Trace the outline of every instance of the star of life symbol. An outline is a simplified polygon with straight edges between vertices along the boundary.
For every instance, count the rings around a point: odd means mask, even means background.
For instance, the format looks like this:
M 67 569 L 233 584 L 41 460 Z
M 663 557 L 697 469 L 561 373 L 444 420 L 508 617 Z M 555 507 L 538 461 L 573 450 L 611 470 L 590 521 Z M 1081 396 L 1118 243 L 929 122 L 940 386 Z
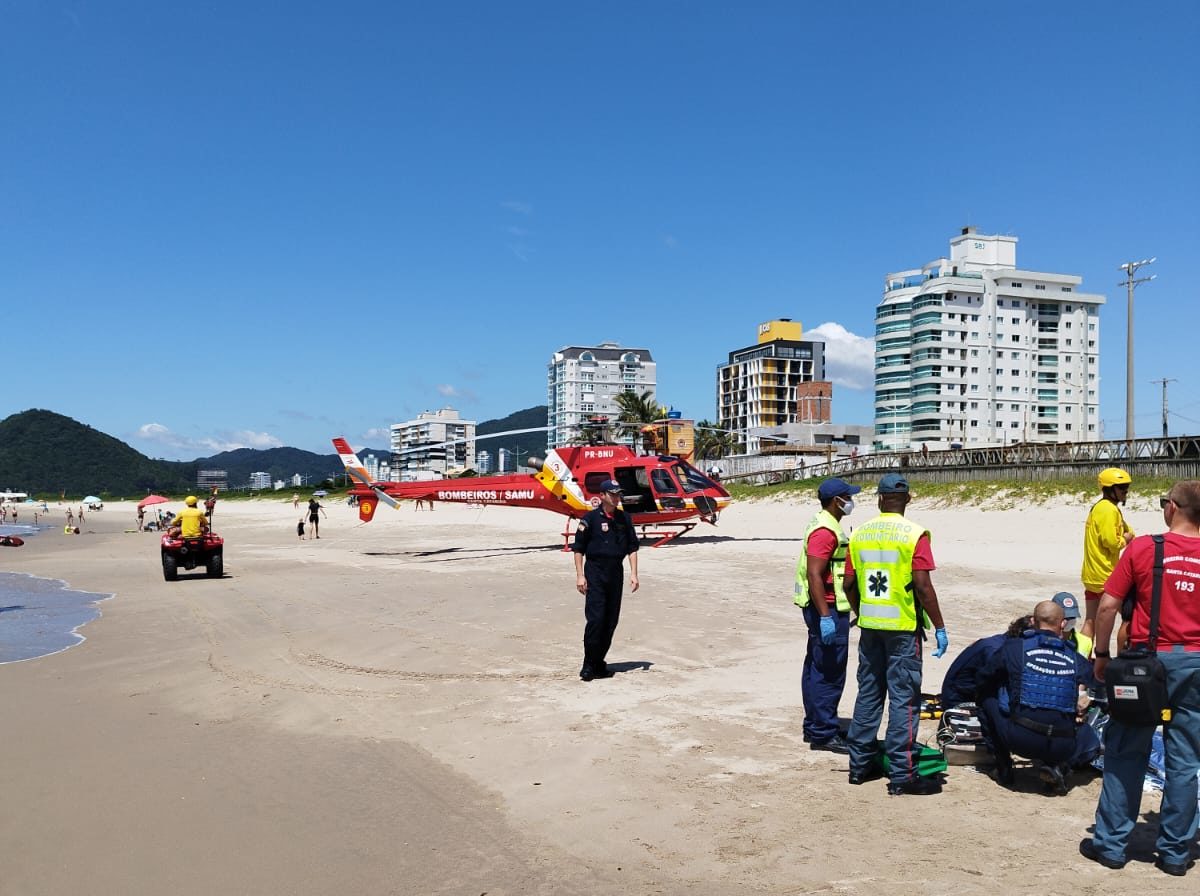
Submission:
M 868 577 L 868 588 L 874 597 L 879 597 L 885 594 L 889 591 L 889 578 L 886 570 L 878 570 L 871 573 Z

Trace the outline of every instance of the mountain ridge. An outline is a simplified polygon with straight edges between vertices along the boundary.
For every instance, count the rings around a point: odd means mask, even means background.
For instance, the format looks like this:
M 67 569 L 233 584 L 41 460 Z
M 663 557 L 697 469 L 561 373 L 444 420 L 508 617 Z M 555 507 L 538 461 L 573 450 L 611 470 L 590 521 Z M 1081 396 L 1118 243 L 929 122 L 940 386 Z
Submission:
M 288 480 L 297 472 L 314 484 L 341 474 L 343 467 L 336 453 L 325 455 L 289 447 L 265 449 L 242 448 L 188 461 L 153 460 L 122 441 L 75 419 L 43 409 L 29 409 L 0 420 L 0 487 L 48 496 L 96 494 L 103 497 L 142 495 L 148 492 L 178 493 L 195 490 L 197 470 L 225 469 L 230 485 L 236 488 L 248 483 L 251 473 L 266 472 L 273 480 Z M 477 435 L 545 425 L 546 406 L 537 406 L 478 424 Z M 522 457 L 545 452 L 545 436 L 539 432 L 506 437 L 503 447 L 518 448 Z M 366 449 L 360 453 L 388 457 L 389 449 Z

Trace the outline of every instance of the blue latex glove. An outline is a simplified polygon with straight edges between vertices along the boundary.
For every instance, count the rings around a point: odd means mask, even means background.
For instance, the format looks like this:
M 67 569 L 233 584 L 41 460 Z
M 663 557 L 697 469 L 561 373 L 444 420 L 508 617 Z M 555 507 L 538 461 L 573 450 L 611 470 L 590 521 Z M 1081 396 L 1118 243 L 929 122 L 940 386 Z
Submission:
M 932 653 L 933 657 L 938 658 L 942 657 L 948 651 L 949 641 L 947 631 L 943 628 L 939 628 L 935 630 L 935 636 L 937 647 Z
M 834 644 L 836 635 L 836 622 L 832 615 L 828 615 L 820 618 L 819 622 L 820 628 L 820 639 L 822 644 L 826 645 L 830 645 Z

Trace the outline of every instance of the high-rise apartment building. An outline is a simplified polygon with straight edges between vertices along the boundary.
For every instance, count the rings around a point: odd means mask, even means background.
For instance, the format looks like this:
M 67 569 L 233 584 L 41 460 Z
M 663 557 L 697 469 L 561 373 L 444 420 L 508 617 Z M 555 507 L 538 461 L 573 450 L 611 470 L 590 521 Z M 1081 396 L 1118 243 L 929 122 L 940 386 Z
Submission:
M 444 474 L 455 469 L 475 468 L 475 421 L 462 420 L 458 411 L 452 408 L 444 408 L 434 412 L 424 412 L 414 420 L 390 425 L 392 459 L 390 475 L 397 481 L 426 478 L 431 474 Z
M 773 439 L 763 440 L 767 430 L 787 424 L 829 422 L 831 418 L 832 385 L 825 378 L 824 342 L 817 340 L 802 340 L 803 331 L 800 322 L 783 319 L 760 324 L 757 344 L 728 353 L 728 362 L 717 367 L 717 407 L 719 423 L 735 432 L 738 446 L 747 453 L 757 453 L 761 448 L 776 443 Z
M 580 435 L 580 427 L 591 416 L 604 415 L 615 421 L 621 411 L 615 399 L 622 392 L 649 393 L 653 399 L 656 395 L 656 365 L 648 349 L 642 348 L 624 348 L 614 342 L 606 342 L 594 347 L 568 346 L 555 352 L 548 366 L 548 447 L 553 448 L 569 444 Z
M 984 444 L 999 445 L 1015 442 L 1084 441 L 1098 439 L 1099 309 L 1106 297 L 1081 292 L 1079 276 L 1022 270 L 1016 267 L 1016 236 L 980 235 L 970 226 L 950 241 L 950 258 L 939 258 L 920 268 L 889 274 L 876 313 L 875 378 L 875 447 L 886 450 L 913 449 L 922 445 Z

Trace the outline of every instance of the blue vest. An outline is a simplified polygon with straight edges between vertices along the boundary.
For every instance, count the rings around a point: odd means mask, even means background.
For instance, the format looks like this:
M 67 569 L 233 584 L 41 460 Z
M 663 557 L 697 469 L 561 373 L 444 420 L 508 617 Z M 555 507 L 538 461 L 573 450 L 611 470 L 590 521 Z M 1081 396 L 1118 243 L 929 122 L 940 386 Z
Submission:
M 1044 632 L 1028 631 L 1023 634 L 1023 661 L 1018 705 L 1024 708 L 1053 710 L 1073 715 L 1076 709 L 1078 694 L 1076 675 L 1075 651 L 1062 640 Z

